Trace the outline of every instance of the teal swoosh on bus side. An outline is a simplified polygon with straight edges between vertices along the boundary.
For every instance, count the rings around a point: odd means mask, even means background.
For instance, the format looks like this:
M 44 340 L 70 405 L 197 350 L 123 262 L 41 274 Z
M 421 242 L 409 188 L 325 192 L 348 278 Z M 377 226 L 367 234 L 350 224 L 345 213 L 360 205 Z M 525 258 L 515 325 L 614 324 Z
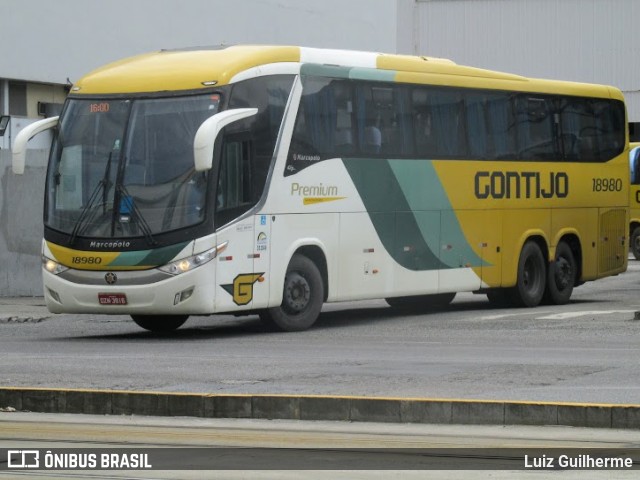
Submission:
M 473 250 L 466 239 L 444 189 L 430 160 L 398 160 L 359 158 L 346 158 L 343 162 L 365 206 L 376 231 L 386 250 L 397 263 L 410 270 L 431 270 L 481 266 L 486 264 Z M 454 249 L 443 249 L 442 244 L 456 245 Z M 460 265 L 460 257 L 465 259 L 464 265 Z
M 163 265 L 171 261 L 189 242 L 187 241 L 176 244 L 160 248 L 140 251 L 120 252 L 118 256 L 108 265 L 110 266 L 158 266 Z

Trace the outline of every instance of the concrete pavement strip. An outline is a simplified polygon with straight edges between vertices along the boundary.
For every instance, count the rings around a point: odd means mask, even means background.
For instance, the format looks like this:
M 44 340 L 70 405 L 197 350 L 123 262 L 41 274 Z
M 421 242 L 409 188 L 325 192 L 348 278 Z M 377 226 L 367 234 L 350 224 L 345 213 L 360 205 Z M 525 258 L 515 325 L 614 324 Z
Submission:
M 26 411 L 50 413 L 77 413 L 82 414 L 176 416 L 214 418 L 272 419 L 439 424 L 570 426 L 595 428 L 640 429 L 640 405 L 594 404 L 476 400 L 456 399 L 402 398 L 308 395 L 222 394 L 97 390 L 12 387 L 0 387 L 0 408 L 4 411 Z
M 0 297 L 0 323 L 8 323 L 12 322 L 19 323 L 39 322 L 45 320 L 53 315 L 48 310 L 45 305 L 44 297 Z

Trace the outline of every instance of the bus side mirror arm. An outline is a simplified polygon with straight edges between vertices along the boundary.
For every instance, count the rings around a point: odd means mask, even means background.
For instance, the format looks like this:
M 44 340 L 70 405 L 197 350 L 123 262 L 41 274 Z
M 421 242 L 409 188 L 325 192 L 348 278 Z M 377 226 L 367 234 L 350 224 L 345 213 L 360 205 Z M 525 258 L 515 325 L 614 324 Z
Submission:
M 28 125 L 21 130 L 16 136 L 12 151 L 12 170 L 14 174 L 22 175 L 24 173 L 26 152 L 27 142 L 36 135 L 44 131 L 55 127 L 58 123 L 59 116 L 47 118 Z
M 196 171 L 207 171 L 212 168 L 214 144 L 219 133 L 226 126 L 232 123 L 257 114 L 258 108 L 238 108 L 224 111 L 216 114 L 204 121 L 197 130 L 194 140 L 194 162 Z

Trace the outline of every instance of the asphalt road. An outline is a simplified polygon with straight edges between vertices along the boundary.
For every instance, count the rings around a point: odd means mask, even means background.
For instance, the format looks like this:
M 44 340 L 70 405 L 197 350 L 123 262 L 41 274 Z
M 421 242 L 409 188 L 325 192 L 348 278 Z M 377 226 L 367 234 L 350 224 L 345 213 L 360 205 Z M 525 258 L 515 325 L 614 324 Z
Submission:
M 446 311 L 410 313 L 393 310 L 382 301 L 327 305 L 318 323 L 309 331 L 297 333 L 271 333 L 264 330 L 256 317 L 192 317 L 182 328 L 169 336 L 145 332 L 124 316 L 53 315 L 41 321 L 10 321 L 0 315 L 0 368 L 3 386 L 115 389 L 176 392 L 322 394 L 378 396 L 636 404 L 640 402 L 640 320 L 635 320 L 635 312 L 640 310 L 640 263 L 631 260 L 628 273 L 576 288 L 570 305 L 529 309 L 493 309 L 483 295 L 460 294 Z

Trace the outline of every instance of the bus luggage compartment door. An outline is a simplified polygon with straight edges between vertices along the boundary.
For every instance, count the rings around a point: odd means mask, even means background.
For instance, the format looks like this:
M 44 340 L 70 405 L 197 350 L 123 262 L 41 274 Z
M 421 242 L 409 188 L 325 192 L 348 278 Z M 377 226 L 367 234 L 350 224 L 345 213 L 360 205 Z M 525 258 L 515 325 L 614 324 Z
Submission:
M 625 209 L 612 209 L 608 210 L 602 209 L 600 212 L 600 217 L 599 221 L 600 229 L 598 252 L 599 263 L 598 264 L 598 272 L 600 277 L 601 276 L 626 270 L 628 246 L 626 240 L 627 224 L 628 224 Z

